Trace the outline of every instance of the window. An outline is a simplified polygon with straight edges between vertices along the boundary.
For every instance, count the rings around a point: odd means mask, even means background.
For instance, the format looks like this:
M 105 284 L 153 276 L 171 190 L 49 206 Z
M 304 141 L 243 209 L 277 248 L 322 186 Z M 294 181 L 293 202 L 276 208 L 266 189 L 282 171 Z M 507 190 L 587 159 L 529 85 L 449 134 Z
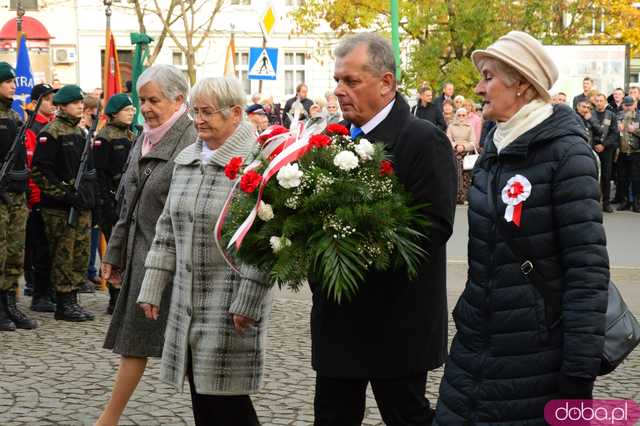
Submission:
M 23 9 L 27 11 L 32 10 L 38 10 L 38 7 L 37 0 L 22 0 L 22 5 Z M 16 10 L 18 1 L 16 0 L 10 0 L 10 10 Z
M 172 64 L 178 68 L 182 70 L 184 76 L 189 82 L 189 76 L 188 72 L 187 59 L 185 55 L 182 51 L 172 51 Z
M 236 76 L 240 81 L 242 85 L 244 92 L 247 94 L 251 93 L 251 82 L 248 78 L 249 64 L 249 52 L 236 52 Z
M 250 6 L 251 4 L 251 0 L 231 0 L 231 5 L 239 5 Z
M 285 52 L 284 57 L 285 94 L 288 96 L 295 94 L 295 89 L 298 84 L 305 83 L 306 79 L 306 57 L 304 53 L 294 52 Z

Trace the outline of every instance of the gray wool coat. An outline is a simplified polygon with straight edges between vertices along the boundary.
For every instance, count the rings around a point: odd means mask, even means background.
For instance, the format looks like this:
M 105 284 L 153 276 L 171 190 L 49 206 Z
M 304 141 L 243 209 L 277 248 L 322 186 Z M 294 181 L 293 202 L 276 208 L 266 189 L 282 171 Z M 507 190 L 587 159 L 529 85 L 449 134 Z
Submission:
M 104 347 L 124 356 L 149 357 L 161 357 L 164 340 L 164 334 L 170 297 L 165 299 L 164 312 L 157 321 L 148 320 L 136 302 L 145 272 L 144 263 L 155 234 L 156 222 L 162 211 L 167 197 L 174 167 L 174 158 L 187 146 L 191 144 L 198 138 L 191 119 L 186 112 L 176 122 L 172 128 L 168 130 L 163 139 L 143 157 L 141 157 L 142 135 L 137 141 L 131 151 L 127 169 L 123 178 L 125 191 L 119 219 L 112 231 L 104 261 L 120 267 L 122 271 L 123 282 L 111 323 L 105 339 Z M 141 188 L 137 202 L 133 201 L 137 188 Z M 167 287 L 167 294 L 172 290 Z
M 243 395 L 258 392 L 262 380 L 264 348 L 267 322 L 271 307 L 271 296 L 263 274 L 252 268 L 240 265 L 240 274 L 233 271 L 225 262 L 216 245 L 214 231 L 215 224 L 233 183 L 224 175 L 224 166 L 233 157 L 247 157 L 256 146 L 253 127 L 243 121 L 234 133 L 214 154 L 206 166 L 201 163 L 202 140 L 184 149 L 175 160 L 176 165 L 167 202 L 157 225 L 155 238 L 146 260 L 146 272 L 138 302 L 161 306 L 167 296 L 164 289 L 173 284 L 170 309 L 161 364 L 161 380 L 182 390 L 190 353 L 196 390 L 199 394 L 228 395 Z M 257 323 L 241 334 L 235 332 L 231 314 L 238 314 L 254 319 Z

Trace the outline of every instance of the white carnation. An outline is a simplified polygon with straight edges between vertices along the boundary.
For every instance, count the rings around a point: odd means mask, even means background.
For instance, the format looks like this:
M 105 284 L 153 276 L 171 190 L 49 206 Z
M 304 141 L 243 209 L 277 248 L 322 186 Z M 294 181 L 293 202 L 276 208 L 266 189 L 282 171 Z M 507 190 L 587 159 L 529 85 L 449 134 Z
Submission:
M 348 171 L 358 167 L 358 159 L 354 153 L 350 151 L 341 151 L 335 156 L 333 161 L 334 165 L 343 170 Z
M 373 145 L 365 138 L 360 138 L 359 143 L 355 146 L 355 150 L 361 160 L 372 160 L 373 156 L 375 150 Z
M 274 218 L 274 215 L 272 207 L 270 204 L 267 204 L 262 201 L 260 201 L 257 214 L 260 219 L 266 222 Z
M 272 249 L 274 253 L 277 253 L 284 248 L 291 245 L 291 241 L 287 238 L 281 237 L 272 236 L 269 241 Z
M 279 184 L 284 188 L 288 189 L 298 187 L 301 183 L 301 177 L 303 176 L 303 172 L 299 170 L 298 163 L 286 165 L 279 170 L 276 176 Z

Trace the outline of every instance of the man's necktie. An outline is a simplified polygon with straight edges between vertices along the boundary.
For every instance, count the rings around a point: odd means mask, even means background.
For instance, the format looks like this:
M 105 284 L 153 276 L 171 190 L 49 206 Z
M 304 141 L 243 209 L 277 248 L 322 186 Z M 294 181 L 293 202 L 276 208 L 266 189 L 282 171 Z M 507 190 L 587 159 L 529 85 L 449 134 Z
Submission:
M 359 127 L 351 127 L 350 134 L 352 139 L 354 139 L 359 136 L 363 134 L 363 132 L 361 128 Z

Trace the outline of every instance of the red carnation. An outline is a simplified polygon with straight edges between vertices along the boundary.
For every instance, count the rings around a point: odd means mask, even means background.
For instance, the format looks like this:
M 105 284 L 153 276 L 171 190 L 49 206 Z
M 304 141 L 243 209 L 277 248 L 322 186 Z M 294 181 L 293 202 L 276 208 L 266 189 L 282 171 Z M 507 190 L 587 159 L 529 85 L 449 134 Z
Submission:
M 331 144 L 331 139 L 327 136 L 323 134 L 316 134 L 311 137 L 309 141 L 310 146 L 314 147 L 319 148 L 325 147 Z
M 243 163 L 243 159 L 240 157 L 233 157 L 227 164 L 225 167 L 225 174 L 230 180 L 234 180 L 237 177 L 239 170 Z
M 252 193 L 260 184 L 262 180 L 262 175 L 254 171 L 249 171 L 243 175 L 240 182 L 240 186 L 241 190 L 247 193 Z
M 279 125 L 274 125 L 269 127 L 259 136 L 257 140 L 259 144 L 263 145 L 268 140 L 276 136 L 282 134 L 290 132 L 286 127 Z
M 348 129 L 344 126 L 339 124 L 333 123 L 334 124 L 330 124 L 326 127 L 326 131 L 330 134 L 337 134 L 346 136 L 350 135 L 350 133 Z
M 386 160 L 382 160 L 380 163 L 380 175 L 383 176 L 389 176 L 393 175 L 394 171 L 391 161 Z

